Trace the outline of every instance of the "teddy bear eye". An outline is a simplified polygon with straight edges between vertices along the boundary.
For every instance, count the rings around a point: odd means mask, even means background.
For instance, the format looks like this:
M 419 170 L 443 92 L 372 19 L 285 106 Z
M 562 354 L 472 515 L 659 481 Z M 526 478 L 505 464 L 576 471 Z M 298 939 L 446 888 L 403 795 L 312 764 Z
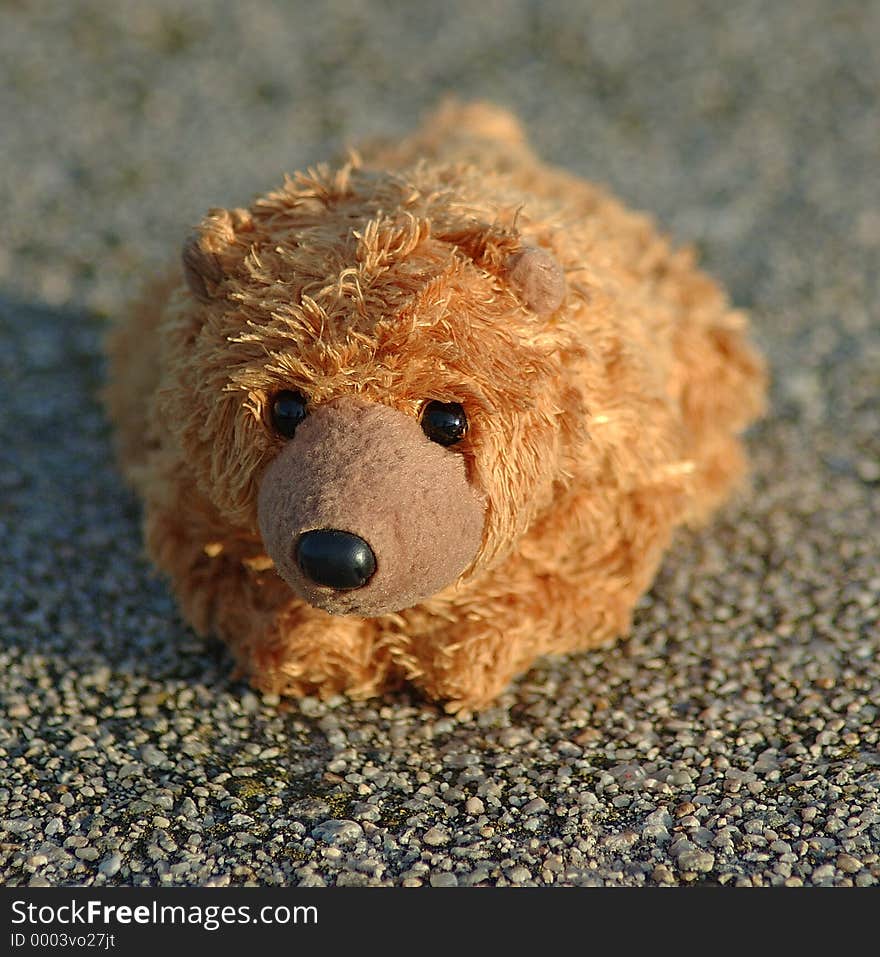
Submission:
M 421 416 L 421 425 L 422 429 L 429 439 L 443 446 L 450 446 L 461 440 L 467 431 L 468 425 L 466 414 L 462 406 L 458 403 L 445 403 L 437 401 L 429 401 L 424 405 Z
M 271 410 L 271 419 L 274 429 L 281 435 L 288 439 L 293 437 L 297 427 L 307 415 L 307 403 L 305 397 L 298 391 L 285 390 L 273 396 Z

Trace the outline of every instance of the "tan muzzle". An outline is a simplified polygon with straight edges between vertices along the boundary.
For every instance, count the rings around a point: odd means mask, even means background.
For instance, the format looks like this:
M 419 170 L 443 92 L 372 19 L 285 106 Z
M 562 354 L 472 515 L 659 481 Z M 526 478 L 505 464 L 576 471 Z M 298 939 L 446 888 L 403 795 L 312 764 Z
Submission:
M 386 406 L 355 399 L 339 399 L 312 410 L 262 477 L 258 503 L 258 519 L 263 540 L 279 574 L 303 600 L 328 612 L 369 617 L 409 608 L 455 583 L 474 560 L 482 539 L 486 500 L 468 481 L 463 455 L 429 440 L 415 418 Z

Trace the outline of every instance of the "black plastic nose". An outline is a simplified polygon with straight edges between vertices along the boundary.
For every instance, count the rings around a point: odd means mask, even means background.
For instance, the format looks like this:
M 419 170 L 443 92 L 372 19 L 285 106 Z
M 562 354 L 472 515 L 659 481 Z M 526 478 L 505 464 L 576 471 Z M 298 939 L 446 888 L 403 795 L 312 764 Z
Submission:
M 360 588 L 367 583 L 376 570 L 376 560 L 372 550 L 366 541 L 354 534 L 334 529 L 321 529 L 303 533 L 296 543 L 296 559 L 304 574 L 314 583 L 338 590 L 350 590 Z

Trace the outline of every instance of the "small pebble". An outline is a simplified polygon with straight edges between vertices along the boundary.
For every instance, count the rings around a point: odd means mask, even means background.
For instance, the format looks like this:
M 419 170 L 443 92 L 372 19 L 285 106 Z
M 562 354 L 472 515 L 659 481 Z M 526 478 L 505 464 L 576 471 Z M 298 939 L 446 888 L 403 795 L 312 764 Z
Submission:
M 312 835 L 316 840 L 320 840 L 330 844 L 347 844 L 359 840 L 363 835 L 363 828 L 357 822 L 350 820 L 330 820 L 321 824 L 312 831 Z
M 435 826 L 426 831 L 423 837 L 424 842 L 430 846 L 441 846 L 447 844 L 450 839 L 450 832 L 445 828 Z
M 468 814 L 475 816 L 483 814 L 485 810 L 484 802 L 479 797 L 473 796 L 468 799 L 465 805 L 465 809 Z
M 458 886 L 458 880 L 455 874 L 450 872 L 438 872 L 430 875 L 429 882 L 432 887 L 454 887 Z
M 122 863 L 122 858 L 120 854 L 114 853 L 105 858 L 101 862 L 98 866 L 98 871 L 108 877 L 112 877 L 120 870 Z

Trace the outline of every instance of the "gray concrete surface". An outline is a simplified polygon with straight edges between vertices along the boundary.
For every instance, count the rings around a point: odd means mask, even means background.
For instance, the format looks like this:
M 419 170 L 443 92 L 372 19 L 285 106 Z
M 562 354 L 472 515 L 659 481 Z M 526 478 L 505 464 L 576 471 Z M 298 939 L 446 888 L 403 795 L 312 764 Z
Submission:
M 880 472 L 880 108 L 880 4 L 868 0 L 596 2 L 303 3 L 80 1 L 0 4 L 0 379 L 0 526 L 3 542 L 0 593 L 0 879 L 10 885 L 454 885 L 877 885 L 880 881 L 880 753 L 878 749 Z M 457 721 L 406 692 L 366 704 L 307 701 L 285 708 L 231 679 L 225 651 L 188 633 L 141 553 L 137 505 L 113 470 L 107 425 L 98 404 L 101 330 L 145 275 L 175 256 L 181 237 L 209 205 L 241 203 L 291 170 L 367 133 L 402 131 L 444 91 L 493 99 L 517 109 L 545 157 L 613 187 L 629 203 L 652 211 L 679 241 L 697 243 L 707 265 L 751 312 L 774 371 L 772 414 L 751 435 L 754 488 L 705 531 L 679 537 L 627 640 L 605 651 L 541 663 L 483 716 Z

